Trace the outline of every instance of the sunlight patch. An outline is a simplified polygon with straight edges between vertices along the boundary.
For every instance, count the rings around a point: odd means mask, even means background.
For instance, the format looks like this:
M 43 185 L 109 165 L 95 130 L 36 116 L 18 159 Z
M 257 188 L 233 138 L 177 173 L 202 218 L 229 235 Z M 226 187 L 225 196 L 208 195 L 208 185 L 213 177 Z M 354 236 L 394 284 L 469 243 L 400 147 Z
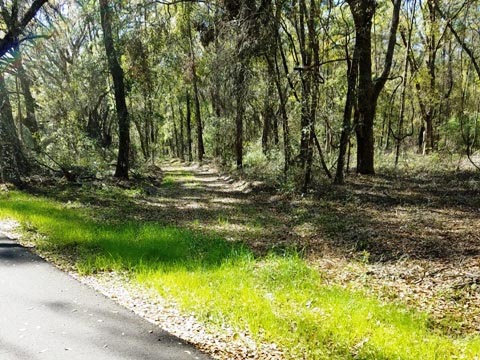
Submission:
M 20 229 L 20 225 L 17 221 L 10 219 L 0 219 L 0 234 L 2 234 L 6 236 L 11 239 L 18 239 L 20 235 L 19 231 Z

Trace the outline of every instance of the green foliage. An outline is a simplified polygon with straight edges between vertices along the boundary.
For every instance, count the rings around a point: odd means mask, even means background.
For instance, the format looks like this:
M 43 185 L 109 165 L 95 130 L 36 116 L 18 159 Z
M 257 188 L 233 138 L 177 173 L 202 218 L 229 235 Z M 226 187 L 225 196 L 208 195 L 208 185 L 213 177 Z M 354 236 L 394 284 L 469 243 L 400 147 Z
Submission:
M 296 166 L 290 166 L 289 173 L 284 175 L 284 109 L 289 128 L 288 139 L 291 160 L 298 160 L 301 133 L 302 106 L 312 107 L 316 134 L 328 166 L 333 169 L 336 164 L 347 86 L 347 58 L 352 57 L 355 40 L 353 19 L 347 5 L 341 8 L 330 2 L 305 3 L 306 15 L 314 11 L 312 22 L 299 23 L 300 3 L 274 2 L 262 7 L 257 1 L 253 15 L 244 20 L 236 7 L 219 10 L 213 4 L 197 3 L 165 6 L 157 2 L 137 1 L 114 1 L 112 17 L 116 47 L 125 73 L 127 102 L 131 123 L 131 161 L 137 165 L 167 156 L 185 158 L 187 136 L 186 113 L 186 93 L 190 95 L 192 154 L 197 152 L 197 126 L 193 98 L 193 69 L 196 74 L 206 154 L 228 168 L 235 163 L 236 117 L 243 107 L 243 153 L 246 173 L 266 174 L 263 179 L 278 184 L 278 179 L 289 179 L 286 189 L 302 186 L 302 175 Z M 48 35 L 48 39 L 22 43 L 23 62 L 30 81 L 40 131 L 35 135 L 41 150 L 63 165 L 89 167 L 95 172 L 111 172 L 109 166 L 116 160 L 117 124 L 111 79 L 108 75 L 102 33 L 98 31 L 100 18 L 95 1 L 82 1 L 65 4 L 56 11 L 46 10 L 42 18 L 46 24 L 31 23 L 32 33 Z M 472 62 L 453 35 L 442 16 L 429 17 L 429 2 L 413 4 L 404 1 L 391 74 L 377 105 L 374 134 L 377 153 L 390 152 L 395 148 L 395 138 L 401 135 L 400 150 L 405 156 L 414 152 L 418 146 L 419 136 L 428 116 L 432 117 L 434 150 L 464 154 L 468 144 L 472 153 L 478 150 L 478 76 Z M 301 54 L 301 29 L 308 37 L 310 24 L 318 40 L 319 62 L 315 67 L 318 77 L 318 97 L 313 105 L 303 98 L 305 58 Z M 391 2 L 382 0 L 377 3 L 372 36 L 372 64 L 373 78 L 381 74 L 390 26 Z M 440 5 L 444 12 L 451 11 L 456 17 L 452 24 L 470 49 L 480 40 L 475 30 L 478 8 Z M 5 75 L 18 128 L 25 115 L 25 97 L 18 83 L 14 58 L 5 61 Z M 413 26 L 408 66 L 403 124 L 399 130 L 403 71 L 408 53 L 404 42 L 410 26 Z M 324 180 L 316 148 L 314 152 L 313 179 Z M 266 158 L 259 150 L 266 121 L 274 121 L 266 132 Z M 22 130 L 20 138 L 26 146 L 32 147 L 31 134 Z M 355 155 L 355 132 L 351 129 L 351 160 Z M 239 68 L 245 69 L 241 85 L 235 81 Z M 39 156 L 42 162 L 56 168 L 48 156 Z M 244 88 L 240 108 L 238 95 L 240 87 Z
M 441 127 L 440 131 L 447 136 L 449 135 L 449 147 L 454 149 L 459 152 L 462 153 L 467 146 L 471 146 L 472 149 L 478 149 L 480 145 L 480 122 L 478 119 L 478 113 L 467 113 L 452 117 Z
M 257 141 L 256 143 L 249 144 L 246 148 L 246 153 L 244 159 L 244 170 L 247 175 L 255 176 L 255 178 L 264 180 L 272 184 L 278 183 L 281 179 L 284 160 L 283 155 L 280 149 L 271 147 L 266 154 L 263 151 L 261 142 Z

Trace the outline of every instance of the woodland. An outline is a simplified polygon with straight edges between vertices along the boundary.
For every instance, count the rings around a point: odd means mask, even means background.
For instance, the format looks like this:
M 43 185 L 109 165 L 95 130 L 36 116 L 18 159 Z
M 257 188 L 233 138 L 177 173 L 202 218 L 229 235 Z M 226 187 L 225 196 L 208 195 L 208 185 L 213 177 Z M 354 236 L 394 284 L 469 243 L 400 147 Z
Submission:
M 20 222 L 23 243 L 60 267 L 89 279 L 122 301 L 115 289 L 128 283 L 133 292 L 153 291 L 163 302 L 179 309 L 180 315 L 165 316 L 165 327 L 219 359 L 474 359 L 480 356 L 480 55 L 480 4 L 473 0 L 0 0 L 0 218 Z M 190 315 L 196 319 L 195 332 L 184 324 Z M 141 315 L 162 318 L 150 308 Z

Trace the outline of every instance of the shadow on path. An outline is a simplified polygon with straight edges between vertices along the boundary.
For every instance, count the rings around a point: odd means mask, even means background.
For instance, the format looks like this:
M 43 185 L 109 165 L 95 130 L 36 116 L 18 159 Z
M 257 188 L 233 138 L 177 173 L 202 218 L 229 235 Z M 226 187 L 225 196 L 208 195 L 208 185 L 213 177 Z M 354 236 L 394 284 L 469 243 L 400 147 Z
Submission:
M 105 360 L 189 360 L 193 359 L 208 360 L 208 357 L 178 338 L 165 332 L 72 278 L 41 259 L 13 241 L 0 234 L 0 360 L 34 360 L 38 359 L 61 360 L 67 359 L 72 360 L 98 359 Z

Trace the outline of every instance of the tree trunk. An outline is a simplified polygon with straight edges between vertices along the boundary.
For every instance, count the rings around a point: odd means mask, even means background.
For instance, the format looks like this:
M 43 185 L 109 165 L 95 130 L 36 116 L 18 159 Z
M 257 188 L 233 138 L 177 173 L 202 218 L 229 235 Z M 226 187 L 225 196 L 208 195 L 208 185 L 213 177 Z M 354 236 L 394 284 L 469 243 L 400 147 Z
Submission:
M 187 89 L 186 96 L 186 117 L 187 137 L 187 143 L 188 161 L 191 162 L 193 161 L 192 144 L 191 122 L 191 116 L 190 95 L 188 91 Z
M 427 3 L 428 12 L 429 32 L 430 33 L 427 37 L 428 58 L 427 61 L 429 80 L 429 107 L 424 119 L 426 127 L 425 136 L 425 152 L 430 153 L 435 148 L 434 125 L 433 125 L 435 114 L 435 110 L 436 96 L 435 92 L 436 74 L 436 56 L 437 52 L 436 33 L 436 13 L 434 0 L 428 0 Z
M 174 134 L 175 155 L 178 158 L 180 158 L 180 149 L 179 132 L 178 132 L 176 123 L 175 116 L 173 109 L 173 106 L 171 107 L 172 111 L 172 118 Z
M 200 163 L 203 161 L 203 157 L 205 153 L 204 147 L 203 136 L 203 128 L 201 116 L 201 111 L 197 84 L 196 75 L 194 75 L 194 80 L 193 85 L 194 91 L 195 113 L 196 122 L 197 136 L 197 152 L 198 160 Z
M 277 91 L 279 99 L 279 112 L 281 116 L 282 121 L 283 139 L 284 161 L 284 174 L 286 175 L 289 169 L 291 161 L 289 125 L 287 109 L 286 108 L 286 95 L 282 87 L 280 70 L 278 64 L 277 58 L 275 52 L 273 61 L 267 55 L 267 61 L 270 71 L 275 74 L 274 79 L 275 84 Z
M 418 102 L 423 121 L 420 127 L 417 141 L 418 149 L 418 153 L 425 153 L 425 134 L 426 130 L 425 125 L 429 122 L 428 118 L 429 116 L 428 114 L 430 110 L 427 109 L 427 105 L 423 95 L 421 91 L 421 84 L 416 80 L 415 86 L 415 90 L 417 97 Z M 407 48 L 408 52 L 408 57 L 407 57 L 412 73 L 415 73 L 419 71 L 419 67 L 416 61 L 413 53 L 412 48 L 407 46 L 408 42 L 407 37 L 403 30 L 401 33 L 404 46 Z
M 123 70 L 119 62 L 118 56 L 115 50 L 112 32 L 111 6 L 108 0 L 100 0 L 100 11 L 104 42 L 109 68 L 113 81 L 118 122 L 119 136 L 119 143 L 118 154 L 115 177 L 127 179 L 129 169 L 130 127 L 125 93 L 124 76 Z
M 263 154 L 267 155 L 269 148 L 269 142 L 271 123 L 271 117 L 269 113 L 267 112 L 270 110 L 266 104 L 263 113 L 263 119 L 262 140 L 262 150 Z
M 203 130 L 201 115 L 200 101 L 199 97 L 198 82 L 198 78 L 196 70 L 196 62 L 194 50 L 193 39 L 192 35 L 190 13 L 190 8 L 188 11 L 188 29 L 189 43 L 191 63 L 192 78 L 192 82 L 194 94 L 195 115 L 197 134 L 197 151 L 198 161 L 201 163 L 203 160 L 204 153 Z
M 308 157 L 310 145 L 310 135 L 311 129 L 310 106 L 311 88 L 312 84 L 311 79 L 311 71 L 310 67 L 311 63 L 311 49 L 308 47 L 307 42 L 305 28 L 305 23 L 307 15 L 307 10 L 305 0 L 300 0 L 298 3 L 298 8 L 299 14 L 297 30 L 299 41 L 299 46 L 302 63 L 302 68 L 300 76 L 301 80 L 302 97 L 301 98 L 301 116 L 300 123 L 301 127 L 299 160 L 301 169 L 305 172 L 305 168 Z
M 406 99 L 406 94 L 408 83 L 409 61 L 409 57 L 411 46 L 411 40 L 413 28 L 414 15 L 415 13 L 414 11 L 410 19 L 408 21 L 408 36 L 406 36 L 406 45 L 404 62 L 403 67 L 402 84 L 402 88 L 400 105 L 400 109 L 396 139 L 395 167 L 397 167 L 399 162 L 400 152 L 402 143 L 404 139 L 403 130 L 403 126 L 405 113 Z
M 146 162 L 148 159 L 148 151 L 147 146 L 145 142 L 145 138 L 144 138 L 141 124 L 139 119 L 137 119 L 134 117 L 132 118 L 133 122 L 133 123 L 138 133 L 139 137 L 141 151 L 143 156 Z
M 314 66 L 308 73 L 307 78 L 310 96 L 306 100 L 308 107 L 308 141 L 304 174 L 304 178 L 303 191 L 306 192 L 311 182 L 312 178 L 313 154 L 313 145 L 316 137 L 315 132 L 315 128 L 316 112 L 318 104 L 318 96 L 320 80 L 319 69 L 317 64 L 320 64 L 319 45 L 318 38 L 316 33 L 315 20 L 317 16 L 316 5 L 315 0 L 310 0 L 310 7 L 307 20 L 308 40 L 307 61 Z M 320 147 L 318 147 L 320 159 L 323 160 L 323 154 Z M 329 173 L 327 169 L 327 176 Z
M 277 91 L 279 103 L 278 113 L 281 118 L 283 134 L 284 169 L 284 175 L 286 176 L 291 163 L 289 126 L 288 115 L 286 107 L 287 101 L 287 94 L 282 85 L 282 77 L 278 63 L 277 56 L 279 50 L 283 54 L 280 34 L 279 32 L 282 7 L 277 5 L 275 11 L 269 15 L 269 19 L 271 19 L 271 33 L 273 36 L 269 48 L 265 56 L 268 68 L 269 77 L 273 83 Z M 274 139 L 276 145 L 279 143 L 278 124 L 277 116 L 275 116 L 273 125 Z M 286 74 L 288 80 L 288 70 Z
M 384 67 L 383 71 L 380 77 L 374 80 L 372 79 L 371 40 L 372 20 L 377 5 L 375 0 L 347 0 L 354 20 L 356 36 L 355 47 L 358 52 L 359 64 L 359 69 L 357 91 L 358 108 L 356 109 L 358 121 L 356 125 L 357 147 L 357 172 L 361 174 L 374 174 L 374 121 L 376 108 L 379 95 L 388 79 L 392 65 L 397 31 L 399 19 L 401 0 L 395 0 L 388 44 Z
M 256 50 L 255 44 L 259 37 L 257 21 L 261 12 L 257 12 L 255 0 L 244 0 L 236 3 L 235 7 L 228 9 L 232 20 L 237 24 L 237 32 L 235 40 L 235 47 L 237 55 L 237 60 L 234 71 L 235 102 L 236 106 L 235 127 L 235 146 L 236 166 L 239 171 L 243 168 L 243 150 L 244 132 L 243 126 L 246 107 L 245 101 L 248 88 L 247 78 L 250 62 Z M 268 7 L 269 0 L 267 0 L 261 5 Z
M 236 114 L 235 123 L 236 127 L 235 144 L 236 166 L 240 171 L 243 167 L 243 119 L 245 111 L 245 65 L 241 61 L 238 66 L 235 82 L 236 88 Z
M 358 53 L 354 49 L 353 58 L 348 64 L 347 83 L 347 92 L 343 116 L 342 129 L 339 146 L 339 153 L 337 162 L 336 173 L 334 181 L 335 184 L 343 184 L 345 179 L 345 157 L 347 153 L 347 148 L 349 148 L 349 142 L 351 131 L 351 117 L 355 102 L 355 89 L 358 73 Z
M 185 151 L 184 132 L 184 115 L 182 110 L 180 106 L 179 107 L 179 125 L 180 129 L 179 133 L 180 141 L 180 158 L 183 160 L 185 160 Z
M 25 158 L 24 154 L 17 132 L 13 116 L 12 109 L 7 90 L 3 73 L 0 73 L 0 182 L 10 182 L 16 184 L 21 184 L 21 175 L 25 174 L 28 170 L 28 164 Z
M 273 112 L 272 102 L 273 92 L 273 81 L 274 74 L 271 74 L 268 70 L 267 82 L 267 86 L 264 103 L 262 118 L 263 118 L 262 139 L 262 150 L 264 154 L 267 154 L 269 147 L 269 143 L 272 136 L 272 128 L 276 120 L 274 120 L 275 116 Z
M 273 130 L 274 144 L 277 145 L 279 144 L 279 132 L 278 123 L 278 119 L 277 115 L 273 117 Z
M 37 140 L 35 136 L 38 132 L 39 128 L 36 119 L 35 112 L 35 108 L 36 104 L 31 92 L 31 84 L 27 74 L 23 65 L 23 61 L 22 56 L 19 49 L 17 62 L 18 76 L 22 89 L 23 94 L 26 108 L 26 115 L 24 121 L 25 126 L 27 127 L 37 143 Z
M 374 1 L 368 0 L 356 5 L 351 7 L 355 22 L 356 36 L 355 48 L 358 53 L 359 63 L 359 69 L 357 93 L 358 103 L 358 122 L 356 125 L 357 147 L 357 172 L 363 174 L 374 174 L 374 139 L 373 128 L 377 98 L 374 97 L 374 90 L 372 78 L 371 41 L 371 35 L 372 19 L 375 12 L 376 5 Z

